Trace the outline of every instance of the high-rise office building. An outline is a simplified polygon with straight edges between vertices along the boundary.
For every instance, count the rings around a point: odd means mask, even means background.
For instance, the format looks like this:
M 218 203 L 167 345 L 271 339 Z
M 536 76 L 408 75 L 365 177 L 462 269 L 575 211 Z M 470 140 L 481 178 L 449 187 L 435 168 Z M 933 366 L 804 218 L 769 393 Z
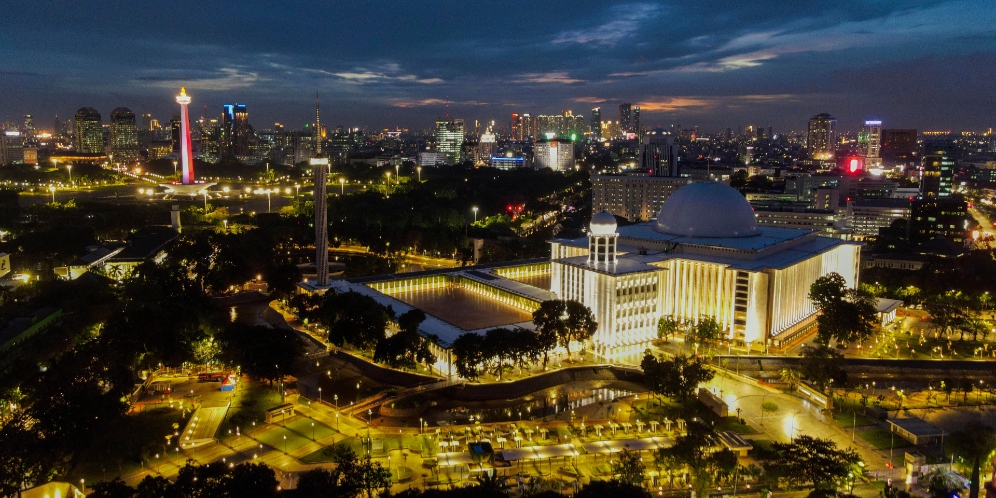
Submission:
M 314 157 L 320 158 L 322 153 L 322 142 L 324 138 L 322 131 L 322 127 L 320 119 L 320 109 L 318 96 L 316 93 L 316 118 L 314 130 Z
M 555 139 L 549 140 L 544 140 L 537 141 L 534 145 L 533 151 L 534 157 L 534 167 L 537 169 L 550 168 L 556 171 L 569 171 L 575 167 L 575 160 L 573 144 L 569 141 Z
M 917 130 L 913 129 L 882 129 L 881 149 L 880 154 L 885 164 L 892 165 L 906 165 L 916 161 L 917 149 Z
M 866 120 L 858 136 L 858 144 L 861 151 L 866 158 L 879 158 L 881 150 L 882 124 L 881 120 Z
M 223 104 L 222 127 L 222 143 L 223 155 L 230 156 L 245 156 L 249 155 L 249 144 L 251 132 L 248 120 L 248 115 L 247 106 L 244 104 Z
M 925 198 L 942 198 L 951 196 L 954 180 L 954 158 L 945 150 L 940 149 L 936 150 L 926 150 L 921 163 L 920 195 Z
M 812 158 L 818 160 L 829 160 L 833 158 L 836 146 L 836 119 L 826 113 L 822 113 L 815 116 L 809 120 L 807 139 L 807 148 Z
M 596 107 L 591 110 L 590 126 L 589 135 L 590 139 L 595 140 L 601 140 L 601 133 L 602 129 L 601 118 L 601 114 L 600 107 Z
M 641 170 L 652 176 L 671 177 L 679 177 L 676 150 L 673 136 L 658 128 L 643 137 L 639 152 L 639 164 Z
M 447 156 L 450 165 L 461 161 L 461 151 L 465 138 L 465 125 L 464 120 L 460 119 L 450 120 L 450 121 L 442 120 L 436 121 L 436 149 Z
M 633 126 L 632 113 L 632 107 L 630 103 L 624 103 L 619 105 L 619 128 L 621 133 L 626 133 L 631 131 Z
M 138 133 L 135 114 L 127 108 L 120 107 L 113 110 L 111 114 L 110 121 L 109 140 L 110 150 L 114 160 L 124 162 L 138 158 Z
M 102 120 L 100 113 L 91 107 L 79 108 L 75 115 L 74 126 L 74 145 L 77 152 L 85 154 L 102 154 L 104 150 Z
M 206 161 L 210 162 L 214 162 L 219 158 L 220 150 L 220 124 L 218 119 L 201 119 L 199 124 L 200 126 L 201 148 L 201 158 Z
M 635 133 L 638 137 L 641 133 L 640 112 L 640 108 L 638 105 L 632 107 L 632 128 L 629 133 Z
M 918 198 L 911 201 L 909 226 L 909 239 L 912 244 L 917 245 L 928 242 L 938 237 L 943 237 L 951 242 L 960 244 L 964 241 L 967 229 L 966 222 L 968 215 L 966 202 L 958 196 L 942 198 Z
M 181 148 L 181 121 L 179 116 L 176 116 L 170 120 L 170 129 L 171 151 L 178 154 Z
M 31 114 L 26 114 L 23 116 L 24 120 L 24 125 L 23 132 L 27 140 L 31 140 L 35 137 L 36 131 L 35 127 L 33 123 L 33 118 Z
M 558 137 L 575 141 L 584 134 L 586 128 L 583 116 L 579 115 L 574 115 L 571 110 L 563 110 L 561 115 L 541 115 L 536 117 L 535 124 L 535 139 L 538 140 L 542 138 L 550 139 Z

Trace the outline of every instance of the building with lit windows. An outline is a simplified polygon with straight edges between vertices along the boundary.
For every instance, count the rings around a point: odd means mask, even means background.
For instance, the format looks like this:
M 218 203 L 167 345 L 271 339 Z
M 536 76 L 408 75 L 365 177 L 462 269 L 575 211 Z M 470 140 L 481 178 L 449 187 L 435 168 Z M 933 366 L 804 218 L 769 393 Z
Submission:
M 656 176 L 641 172 L 618 174 L 595 174 L 591 176 L 593 212 L 605 211 L 632 221 L 647 221 L 655 218 L 666 199 L 679 188 L 690 182 L 688 178 Z
M 135 115 L 129 108 L 120 107 L 113 110 L 111 114 L 110 121 L 109 139 L 110 151 L 115 161 L 126 161 L 133 160 L 138 158 L 138 132 Z
M 717 320 L 725 337 L 752 350 L 783 347 L 815 331 L 816 310 L 808 295 L 810 285 L 818 278 L 832 272 L 839 273 L 852 289 L 858 285 L 859 245 L 833 238 L 822 237 L 810 230 L 758 226 L 753 209 L 740 193 L 723 183 L 693 183 L 675 191 L 662 206 L 656 221 L 620 227 L 608 212 L 593 215 L 588 238 L 551 240 L 551 265 L 550 290 L 560 298 L 578 300 L 592 309 L 599 327 L 593 338 L 596 353 L 607 357 L 641 353 L 657 336 L 657 319 L 666 315 L 685 323 L 697 323 L 707 317 Z
M 859 133 L 858 140 L 858 144 L 861 151 L 866 159 L 876 159 L 880 158 L 882 130 L 882 121 L 878 120 L 867 120 Z M 872 162 L 880 162 L 878 161 L 869 161 Z
M 846 224 L 853 230 L 853 234 L 856 240 L 862 240 L 869 237 L 877 237 L 881 228 L 890 227 L 897 219 L 910 219 L 910 200 L 905 198 L 872 198 L 870 199 L 852 199 L 847 201 L 846 212 Z
M 811 157 L 816 160 L 824 161 L 833 159 L 836 146 L 836 119 L 827 113 L 822 113 L 815 116 L 809 120 L 807 139 L 806 145 Z
M 570 141 L 553 139 L 555 140 L 542 140 L 535 143 L 533 148 L 534 160 L 534 167 L 537 169 L 549 168 L 559 171 L 567 171 L 573 169 L 575 166 L 574 146 Z
M 448 121 L 437 121 L 435 137 L 436 141 L 436 150 L 441 153 L 446 155 L 447 159 L 447 164 L 453 164 L 461 161 L 461 151 L 465 138 L 465 125 L 464 120 L 459 119 Z
M 667 177 L 679 177 L 677 153 L 673 136 L 658 128 L 642 138 L 639 153 L 639 168 L 652 176 Z
M 102 119 L 100 113 L 91 107 L 85 107 L 78 110 L 75 115 L 74 122 L 74 147 L 78 153 L 87 154 L 104 154 L 104 149 Z
M 954 181 L 954 158 L 944 151 L 938 150 L 936 151 L 929 151 L 922 157 L 921 166 L 920 193 L 922 197 L 938 198 L 951 197 Z

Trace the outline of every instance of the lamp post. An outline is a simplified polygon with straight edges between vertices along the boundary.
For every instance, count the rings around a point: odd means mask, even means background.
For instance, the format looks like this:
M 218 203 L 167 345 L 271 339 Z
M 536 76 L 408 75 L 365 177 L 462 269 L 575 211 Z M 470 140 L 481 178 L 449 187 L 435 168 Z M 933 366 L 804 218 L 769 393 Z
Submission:
M 395 177 L 396 179 L 396 184 L 399 184 L 400 180 L 400 165 L 398 164 L 395 165 L 396 171 Z
M 344 185 L 346 180 L 342 177 L 340 177 L 339 180 L 341 187 L 341 196 L 344 196 Z
M 421 182 L 421 172 L 422 168 L 421 166 L 417 166 L 416 168 L 418 176 L 418 180 L 420 184 Z
M 71 173 L 72 165 L 68 163 L 67 167 L 69 184 L 72 185 L 72 178 Z
M 336 425 L 336 430 L 338 433 L 339 429 L 339 413 L 337 412 L 335 413 Z
M 203 191 L 204 203 L 204 213 L 207 214 L 207 191 L 205 190 Z
M 336 393 L 334 396 L 335 407 L 337 412 L 338 412 L 338 396 Z
M 390 182 L 391 173 L 389 172 L 386 173 L 387 178 L 386 185 L 389 186 Z
M 56 187 L 54 186 L 50 186 L 49 189 L 51 193 L 52 197 L 52 202 L 54 205 L 55 201 L 55 195 Z
M 319 403 L 321 403 L 322 389 L 321 387 L 318 388 L 319 398 Z
M 478 206 L 477 208 L 476 206 L 472 208 L 472 210 L 474 214 L 474 223 L 478 222 L 477 221 Z
M 175 159 L 173 162 L 174 168 L 174 177 L 177 173 L 177 167 L 178 163 Z

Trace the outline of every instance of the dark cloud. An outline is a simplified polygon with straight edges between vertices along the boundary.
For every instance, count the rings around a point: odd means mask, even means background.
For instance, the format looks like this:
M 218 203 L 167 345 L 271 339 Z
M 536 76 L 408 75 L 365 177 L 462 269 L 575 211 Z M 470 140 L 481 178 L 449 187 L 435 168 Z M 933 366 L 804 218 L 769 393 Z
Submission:
M 434 0 L 415 2 L 331 2 L 316 0 L 218 2 L 103 0 L 83 9 L 64 1 L 40 1 L 9 6 L 0 20 L 0 36 L 6 55 L 0 59 L 0 120 L 23 114 L 66 115 L 84 104 L 108 111 L 120 105 L 166 117 L 174 112 L 172 94 L 185 84 L 197 105 L 213 115 L 223 102 L 247 102 L 254 125 L 261 128 L 275 121 L 304 124 L 310 119 L 313 95 L 320 92 L 331 123 L 376 128 L 384 126 L 428 127 L 439 114 L 504 122 L 509 112 L 554 113 L 568 108 L 585 115 L 594 104 L 609 107 L 621 102 L 642 103 L 647 124 L 698 124 L 710 129 L 753 124 L 800 129 L 810 115 L 824 111 L 836 114 L 846 129 L 871 116 L 912 127 L 990 127 L 996 104 L 989 96 L 996 59 L 996 11 L 989 0 L 785 2 L 780 0 L 732 1 L 576 1 L 569 4 L 539 1 L 519 6 L 501 2 Z

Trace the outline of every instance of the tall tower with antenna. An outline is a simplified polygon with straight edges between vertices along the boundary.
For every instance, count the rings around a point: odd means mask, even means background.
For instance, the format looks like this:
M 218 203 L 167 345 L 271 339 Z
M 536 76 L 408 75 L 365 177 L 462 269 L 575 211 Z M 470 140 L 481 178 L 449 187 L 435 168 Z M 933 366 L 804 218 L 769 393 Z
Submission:
M 189 185 L 194 183 L 194 178 L 192 150 L 192 145 L 190 133 L 188 106 L 191 102 L 191 98 L 186 93 L 184 87 L 181 87 L 180 95 L 176 96 L 176 102 L 181 106 L 181 113 L 180 148 L 182 167 L 182 184 Z
M 316 111 L 314 153 L 314 157 L 320 157 L 322 152 L 322 131 L 320 119 L 320 115 L 319 98 L 316 92 Z

